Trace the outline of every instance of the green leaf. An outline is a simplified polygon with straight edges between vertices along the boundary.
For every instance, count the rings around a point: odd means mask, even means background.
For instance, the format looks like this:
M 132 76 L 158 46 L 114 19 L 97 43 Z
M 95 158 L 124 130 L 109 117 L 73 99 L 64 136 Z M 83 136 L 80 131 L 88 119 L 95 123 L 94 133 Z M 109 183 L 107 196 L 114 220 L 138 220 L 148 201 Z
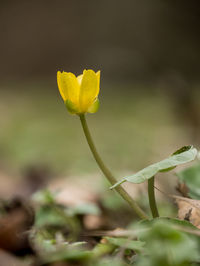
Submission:
M 96 266 L 112 266 L 110 265 L 117 266 L 127 266 L 127 263 L 123 262 L 121 258 L 117 257 L 107 257 L 105 258 L 101 258 L 103 259 L 99 260 L 96 262 L 95 263 Z M 95 264 L 90 264 L 90 266 L 92 266 Z
M 40 206 L 36 212 L 35 222 L 35 226 L 38 228 L 40 228 L 44 226 L 63 226 L 66 224 L 66 220 L 64 212 L 61 209 L 59 213 L 58 211 L 54 206 L 48 205 L 43 205 L 45 206 Z M 63 213 L 63 214 L 61 213 L 62 211 Z
M 86 261 L 90 259 L 92 254 L 92 252 L 88 250 L 74 249 L 69 249 L 65 248 L 65 249 L 59 251 L 53 252 L 50 254 L 47 255 L 49 256 L 44 257 L 44 261 L 49 263 L 66 260 L 67 261 Z
M 191 198 L 200 200 L 200 164 L 198 163 L 188 168 L 183 170 L 178 173 L 177 174 L 178 177 L 182 182 L 186 184 L 189 189 L 189 195 Z
M 127 238 L 115 237 L 105 237 L 106 240 L 110 243 L 116 246 L 121 247 L 128 249 L 131 249 L 135 251 L 143 251 L 145 243 L 145 242 L 140 241 L 136 240 L 131 240 Z
M 136 183 L 142 183 L 149 179 L 159 172 L 166 171 L 168 171 L 172 169 L 178 165 L 180 165 L 191 161 L 194 160 L 197 154 L 197 150 L 191 146 L 186 146 L 180 149 L 173 155 L 168 158 L 156 163 L 149 166 L 143 169 L 137 173 L 133 175 L 124 178 L 112 186 L 111 189 L 112 189 L 121 184 L 127 181 L 129 182 Z
M 139 238 L 146 243 L 145 245 L 146 255 L 139 255 L 137 262 L 135 265 L 139 266 L 150 265 L 148 266 L 162 265 L 171 266 L 169 265 L 180 266 L 187 265 L 187 266 L 191 265 L 191 262 L 199 261 L 198 246 L 198 237 L 185 233 L 178 229 L 178 225 L 177 221 L 159 219 L 155 219 L 141 229 Z
M 173 225 L 171 226 L 176 226 L 182 228 L 180 227 L 184 228 L 184 227 L 188 229 L 188 228 L 196 230 L 198 229 L 192 224 L 188 221 L 184 220 L 181 220 L 177 218 L 162 217 L 158 217 L 150 220 L 143 220 L 138 224 L 144 226 L 152 227 L 153 225 L 156 221 L 161 222 L 167 223 Z
M 31 239 L 33 247 L 37 251 L 37 255 L 39 256 L 43 263 L 48 263 L 52 262 L 65 260 L 68 261 L 74 260 L 78 261 L 87 260 L 93 255 L 91 251 L 87 250 L 86 249 L 86 242 L 76 242 L 70 243 L 66 241 L 63 234 L 59 231 L 58 230 L 54 233 L 50 232 L 53 230 L 40 229 L 38 230 L 32 231 Z M 56 239 L 55 235 L 60 236 L 59 242 L 57 239 Z
M 106 258 L 101 258 L 103 259 L 99 260 L 96 262 L 95 263 L 96 266 L 112 266 L 110 265 L 119 266 L 127 266 L 127 263 L 123 262 L 121 258 L 117 257 L 104 257 Z M 90 266 L 92 266 L 95 264 L 90 264 Z
M 96 245 L 92 251 L 93 256 L 94 258 L 98 258 L 104 256 L 104 255 L 112 253 L 114 251 L 115 247 L 113 244 L 109 243 L 104 243 L 106 244 L 100 243 Z
M 57 201 L 55 201 L 55 197 L 54 197 L 55 195 L 47 189 L 43 189 L 45 190 L 36 191 L 38 192 L 34 193 L 32 197 L 33 201 L 34 201 L 38 204 L 53 204 Z
M 82 214 L 81 215 L 87 214 L 96 215 L 100 215 L 101 213 L 100 209 L 96 204 L 92 203 L 84 203 L 79 205 L 78 205 L 67 209 L 67 213 L 71 216 L 78 215 Z
M 182 153 L 191 149 L 193 147 L 190 145 L 188 146 L 184 146 L 179 149 L 172 154 L 172 155 L 176 155 Z

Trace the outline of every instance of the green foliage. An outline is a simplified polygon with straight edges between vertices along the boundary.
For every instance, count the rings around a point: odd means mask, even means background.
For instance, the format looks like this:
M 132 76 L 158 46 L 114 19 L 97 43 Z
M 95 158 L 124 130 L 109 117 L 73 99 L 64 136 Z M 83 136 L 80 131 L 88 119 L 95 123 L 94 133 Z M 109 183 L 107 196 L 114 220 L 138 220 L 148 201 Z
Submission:
M 114 251 L 115 247 L 113 244 L 108 242 L 109 243 L 100 243 L 95 246 L 92 251 L 92 257 L 94 258 L 98 258 L 108 254 Z
M 50 206 L 43 206 L 39 207 L 36 213 L 35 224 L 36 227 L 48 226 L 50 225 L 54 226 L 62 225 L 64 226 L 66 222 L 64 215 L 60 214 L 60 210 L 56 209 L 58 208 L 53 208 Z
M 41 259 L 43 263 L 52 263 L 58 261 L 75 262 L 81 265 L 90 266 L 94 265 L 105 266 L 111 265 L 124 266 L 128 265 L 145 266 L 158 266 L 162 265 L 167 266 L 185 266 L 196 265 L 198 264 L 191 264 L 200 262 L 199 249 L 200 240 L 198 236 L 187 233 L 189 228 L 196 232 L 193 227 L 189 222 L 176 219 L 162 218 L 157 218 L 150 221 L 147 220 L 136 224 L 130 231 L 130 237 L 105 237 L 105 241 L 98 243 L 93 249 L 87 249 L 87 242 L 78 242 L 70 243 L 65 240 L 63 235 L 57 233 L 57 238 L 50 234 L 49 230 L 39 230 L 35 232 L 34 238 L 34 245 L 38 251 Z
M 191 149 L 193 147 L 190 145 L 188 146 L 184 146 L 174 152 L 172 155 L 175 155 L 180 154 L 187 151 Z
M 134 250 L 135 252 L 139 251 L 140 252 L 144 250 L 144 248 L 145 242 L 133 240 L 127 238 L 119 237 L 106 237 L 106 240 L 110 243 L 118 247 L 122 247 L 128 249 Z
M 32 198 L 36 203 L 41 204 L 54 204 L 55 202 L 55 198 L 53 194 L 53 192 L 52 194 L 49 190 L 45 189 L 43 190 L 41 190 L 37 192 L 34 194 L 33 194 Z
M 59 243 L 56 242 L 56 241 L 44 239 L 40 236 L 40 238 L 36 244 L 37 244 L 37 248 L 41 249 L 39 250 L 41 259 L 44 263 L 50 263 L 58 261 L 88 261 L 91 257 L 92 253 L 88 250 L 85 248 L 83 243 L 76 242 L 71 244 L 67 242 Z
M 38 229 L 44 226 L 64 226 L 71 218 L 66 212 L 66 208 L 63 207 L 58 205 L 55 200 L 54 196 L 50 191 L 45 189 L 37 192 L 33 195 L 33 199 L 36 203 L 37 204 L 35 216 L 35 225 Z
M 139 255 L 136 265 L 139 266 L 158 266 L 162 265 L 167 266 L 189 266 L 192 262 L 199 261 L 199 253 L 198 255 L 199 244 L 197 238 L 193 236 L 187 234 L 181 231 L 181 227 L 183 229 L 184 225 L 184 221 L 181 223 L 182 225 L 179 230 L 178 223 L 170 220 L 157 219 L 149 223 L 149 229 L 145 226 L 141 231 L 138 238 L 146 243 L 145 248 L 145 255 Z M 186 228 L 189 226 L 186 222 Z
M 87 214 L 96 215 L 100 215 L 101 212 L 99 208 L 96 204 L 91 203 L 87 202 L 89 203 L 85 203 L 72 207 L 71 207 L 67 209 L 67 213 L 71 216 L 78 215 L 83 214 L 81 215 Z
M 45 236 L 47 231 L 50 233 L 52 239 L 54 239 L 56 232 L 63 233 L 64 231 L 67 241 L 71 240 L 75 241 L 79 232 L 80 228 L 80 224 L 76 216 L 78 212 L 77 210 L 73 212 L 73 211 L 63 206 L 56 203 L 54 196 L 49 190 L 43 190 L 38 192 L 33 195 L 33 199 L 37 205 L 35 211 L 35 223 L 34 225 L 36 229 L 40 231 L 40 234 L 45 232 Z M 49 241 L 49 235 L 48 238 Z
M 188 168 L 183 170 L 178 173 L 177 174 L 177 175 L 181 182 L 185 183 L 189 189 L 189 196 L 192 198 L 200 200 L 200 164 L 198 163 Z
M 195 232 L 198 232 L 196 228 L 188 222 L 176 219 L 164 218 L 158 218 L 151 220 L 145 220 L 138 223 L 134 223 L 130 229 L 124 231 L 125 235 L 120 237 L 102 236 L 104 241 L 97 242 L 93 247 L 89 247 L 87 242 L 79 242 L 78 235 L 81 231 L 80 225 L 77 222 L 76 215 L 79 214 L 89 213 L 99 215 L 98 208 L 96 209 L 89 205 L 71 210 L 57 204 L 53 195 L 49 191 L 45 190 L 33 196 L 38 205 L 36 208 L 36 219 L 34 228 L 31 239 L 32 245 L 39 255 L 40 259 L 42 263 L 53 263 L 59 261 L 63 261 L 80 265 L 89 266 L 95 265 L 100 266 L 116 265 L 121 266 L 133 265 L 138 266 L 186 266 L 195 265 L 200 261 L 200 257 L 198 253 L 200 241 L 199 236 L 195 235 Z M 187 233 L 192 231 L 194 234 Z
M 119 258 L 104 258 L 100 260 L 95 263 L 96 266 L 112 266 L 110 265 L 119 266 L 127 266 L 128 264 L 124 262 Z M 95 266 L 92 264 L 88 265 L 91 266 Z
M 197 154 L 197 150 L 194 148 L 190 146 L 186 146 L 177 151 L 171 156 L 168 158 L 156 163 L 149 166 L 145 168 L 133 175 L 124 178 L 118 182 L 113 186 L 110 188 L 112 189 L 121 184 L 127 181 L 130 182 L 137 184 L 138 183 L 142 183 L 151 178 L 156 174 L 159 172 L 168 171 L 179 165 L 190 162 L 195 159 L 195 158 Z

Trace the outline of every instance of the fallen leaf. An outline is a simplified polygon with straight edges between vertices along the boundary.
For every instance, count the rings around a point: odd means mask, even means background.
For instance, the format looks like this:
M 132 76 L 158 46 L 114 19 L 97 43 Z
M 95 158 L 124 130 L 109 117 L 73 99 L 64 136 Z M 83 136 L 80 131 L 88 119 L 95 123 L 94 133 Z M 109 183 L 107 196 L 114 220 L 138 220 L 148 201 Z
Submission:
M 172 195 L 173 198 L 175 199 L 178 206 L 178 218 L 182 220 L 186 220 L 193 224 L 195 226 L 200 229 L 200 200 L 196 200 L 184 197 Z
M 0 249 L 0 263 L 1 263 L 0 265 L 15 266 L 27 266 L 31 264 L 29 263 L 27 263 L 21 260 L 17 257 L 5 251 Z
M 0 248 L 9 251 L 16 253 L 21 254 L 28 251 L 30 248 L 28 240 L 28 236 L 27 232 L 31 227 L 33 224 L 34 219 L 31 207 L 30 207 L 27 202 L 27 206 L 25 206 L 25 201 L 24 203 L 19 199 L 13 199 L 12 201 L 7 204 L 5 204 L 4 208 L 5 214 L 0 217 Z

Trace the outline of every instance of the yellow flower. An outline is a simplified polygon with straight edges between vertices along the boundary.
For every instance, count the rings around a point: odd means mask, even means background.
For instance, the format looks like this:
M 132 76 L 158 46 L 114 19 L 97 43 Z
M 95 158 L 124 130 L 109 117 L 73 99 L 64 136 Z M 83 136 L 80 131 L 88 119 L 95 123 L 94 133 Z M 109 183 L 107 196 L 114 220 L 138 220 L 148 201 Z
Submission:
M 82 74 L 76 77 L 73 73 L 68 72 L 64 72 L 57 71 L 57 81 L 59 90 L 69 112 L 73 114 L 94 113 L 99 109 L 99 103 L 98 96 L 100 88 L 100 71 L 96 72 L 96 73 L 92 70 L 84 70 Z

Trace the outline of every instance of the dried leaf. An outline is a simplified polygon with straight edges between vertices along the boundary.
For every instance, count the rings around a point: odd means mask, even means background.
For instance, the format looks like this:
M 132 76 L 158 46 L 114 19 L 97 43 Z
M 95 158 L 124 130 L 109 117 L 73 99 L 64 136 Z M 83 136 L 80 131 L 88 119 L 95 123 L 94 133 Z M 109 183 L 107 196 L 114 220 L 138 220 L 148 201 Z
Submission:
M 184 197 L 182 197 L 173 195 L 171 196 L 175 199 L 178 206 L 178 218 L 182 220 L 186 220 L 190 222 L 195 226 L 200 229 L 200 200 L 196 200 Z
M 31 264 L 27 262 L 27 264 L 25 261 L 21 260 L 17 257 L 3 250 L 0 250 L 0 263 L 1 263 L 0 265 L 15 266 L 27 266 Z
M 27 231 L 30 229 L 33 224 L 34 219 L 31 207 L 20 199 L 14 199 L 9 202 L 10 203 L 4 203 L 2 206 L 2 210 L 3 208 L 5 213 L 0 217 L 0 248 L 6 250 L 14 252 L 18 252 L 22 253 L 27 251 L 30 247 L 29 247 Z

